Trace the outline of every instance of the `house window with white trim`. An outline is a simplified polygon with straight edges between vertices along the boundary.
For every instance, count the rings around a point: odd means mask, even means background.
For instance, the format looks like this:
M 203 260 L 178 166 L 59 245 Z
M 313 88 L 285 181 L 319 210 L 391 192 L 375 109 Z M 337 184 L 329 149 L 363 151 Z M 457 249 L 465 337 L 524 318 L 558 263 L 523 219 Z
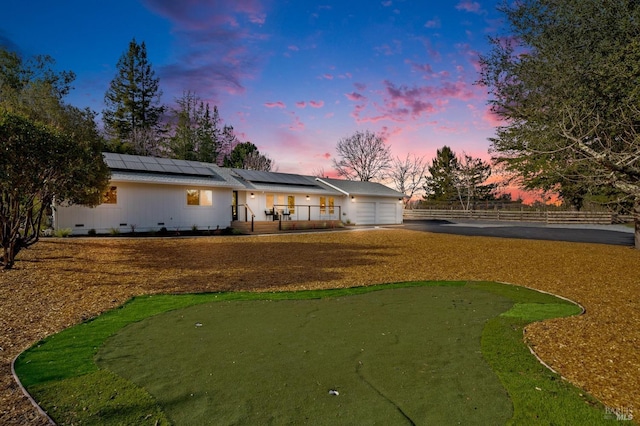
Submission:
M 212 206 L 212 191 L 210 190 L 187 189 L 186 192 L 187 205 L 192 206 Z
M 320 197 L 320 213 L 322 214 L 326 214 L 327 212 L 327 205 L 328 207 L 329 214 L 333 215 L 335 210 L 335 201 L 334 197 L 322 197 L 324 196 Z

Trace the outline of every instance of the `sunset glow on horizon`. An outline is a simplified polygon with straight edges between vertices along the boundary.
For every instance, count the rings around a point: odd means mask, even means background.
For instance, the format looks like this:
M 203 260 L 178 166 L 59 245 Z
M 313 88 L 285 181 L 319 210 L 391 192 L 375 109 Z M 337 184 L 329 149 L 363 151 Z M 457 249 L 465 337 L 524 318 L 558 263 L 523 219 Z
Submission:
M 310 174 L 321 169 L 333 176 L 331 163 L 338 140 L 367 129 L 383 136 L 394 157 L 405 158 L 408 153 L 432 161 L 437 149 L 448 144 L 459 156 L 464 153 L 489 160 L 488 148 L 498 122 L 489 111 L 487 89 L 475 84 L 479 77 L 479 55 L 489 51 L 488 36 L 496 35 L 501 23 L 496 8 L 498 0 L 454 0 L 450 2 L 417 2 L 404 0 L 303 2 L 266 0 L 187 0 L 179 3 L 172 0 L 117 0 L 97 3 L 75 0 L 60 3 L 39 1 L 6 3 L 0 21 L 0 45 L 27 57 L 42 54 L 54 57 L 58 70 L 71 70 L 78 75 L 67 103 L 101 112 L 104 108 L 103 97 L 116 72 L 116 64 L 132 39 L 146 44 L 149 59 L 160 81 L 163 105 L 171 105 L 188 90 L 212 106 L 217 105 L 224 124 L 232 125 L 241 141 L 249 141 L 275 161 L 276 172 Z

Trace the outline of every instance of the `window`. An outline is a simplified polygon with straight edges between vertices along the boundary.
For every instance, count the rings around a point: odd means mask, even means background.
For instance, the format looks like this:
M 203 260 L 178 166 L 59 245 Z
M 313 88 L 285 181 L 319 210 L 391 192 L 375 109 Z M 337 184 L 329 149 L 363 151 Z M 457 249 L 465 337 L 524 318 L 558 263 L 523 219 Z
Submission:
M 287 201 L 289 213 L 294 214 L 295 214 L 295 196 L 288 195 Z
M 187 189 L 186 193 L 187 201 L 187 205 L 194 206 L 212 206 L 212 190 L 207 190 Z
M 335 200 L 334 197 L 320 197 L 320 214 L 326 214 L 327 212 L 327 205 L 328 203 L 329 210 L 329 214 L 333 215 L 334 213 Z
M 103 195 L 103 204 L 117 204 L 117 187 L 115 186 L 111 186 Z

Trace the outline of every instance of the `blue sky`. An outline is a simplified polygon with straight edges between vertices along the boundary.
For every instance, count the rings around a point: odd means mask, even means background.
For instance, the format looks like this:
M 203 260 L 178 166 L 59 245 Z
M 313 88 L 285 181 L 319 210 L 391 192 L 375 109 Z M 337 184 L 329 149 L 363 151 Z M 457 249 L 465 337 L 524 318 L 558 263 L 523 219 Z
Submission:
M 68 0 L 62 1 L 5 1 L 0 19 L 0 44 L 24 55 L 51 54 L 60 70 L 72 70 L 78 75 L 68 103 L 102 112 L 104 95 L 116 71 L 116 64 L 132 39 L 146 43 L 149 58 L 160 80 L 162 103 L 170 105 L 188 89 L 212 105 L 217 105 L 224 123 L 233 125 L 241 140 L 251 141 L 275 161 L 278 172 L 309 173 L 323 169 L 329 173 L 337 141 L 361 129 L 383 134 L 394 156 L 418 155 L 431 160 L 440 146 L 449 145 L 459 154 L 464 152 L 488 159 L 489 137 L 493 136 L 496 120 L 488 112 L 486 89 L 473 84 L 478 78 L 478 54 L 488 52 L 488 36 L 495 35 L 501 23 L 495 8 L 499 0 L 452 0 L 439 2 L 424 0 L 357 0 L 339 1 L 239 0 L 235 1 L 205 0 L 112 0 L 108 2 Z

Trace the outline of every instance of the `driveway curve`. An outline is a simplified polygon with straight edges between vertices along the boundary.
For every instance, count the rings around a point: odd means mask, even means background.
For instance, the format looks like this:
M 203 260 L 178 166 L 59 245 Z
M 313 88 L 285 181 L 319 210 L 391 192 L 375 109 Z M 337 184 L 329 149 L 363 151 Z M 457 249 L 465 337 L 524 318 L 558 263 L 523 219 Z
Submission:
M 429 220 L 404 220 L 405 229 L 429 232 L 460 235 L 526 239 L 606 244 L 628 246 L 634 246 L 634 229 L 621 225 L 593 225 L 583 224 L 575 225 L 571 224 L 551 225 L 543 223 L 525 222 L 458 220 L 453 221 L 433 219 Z

